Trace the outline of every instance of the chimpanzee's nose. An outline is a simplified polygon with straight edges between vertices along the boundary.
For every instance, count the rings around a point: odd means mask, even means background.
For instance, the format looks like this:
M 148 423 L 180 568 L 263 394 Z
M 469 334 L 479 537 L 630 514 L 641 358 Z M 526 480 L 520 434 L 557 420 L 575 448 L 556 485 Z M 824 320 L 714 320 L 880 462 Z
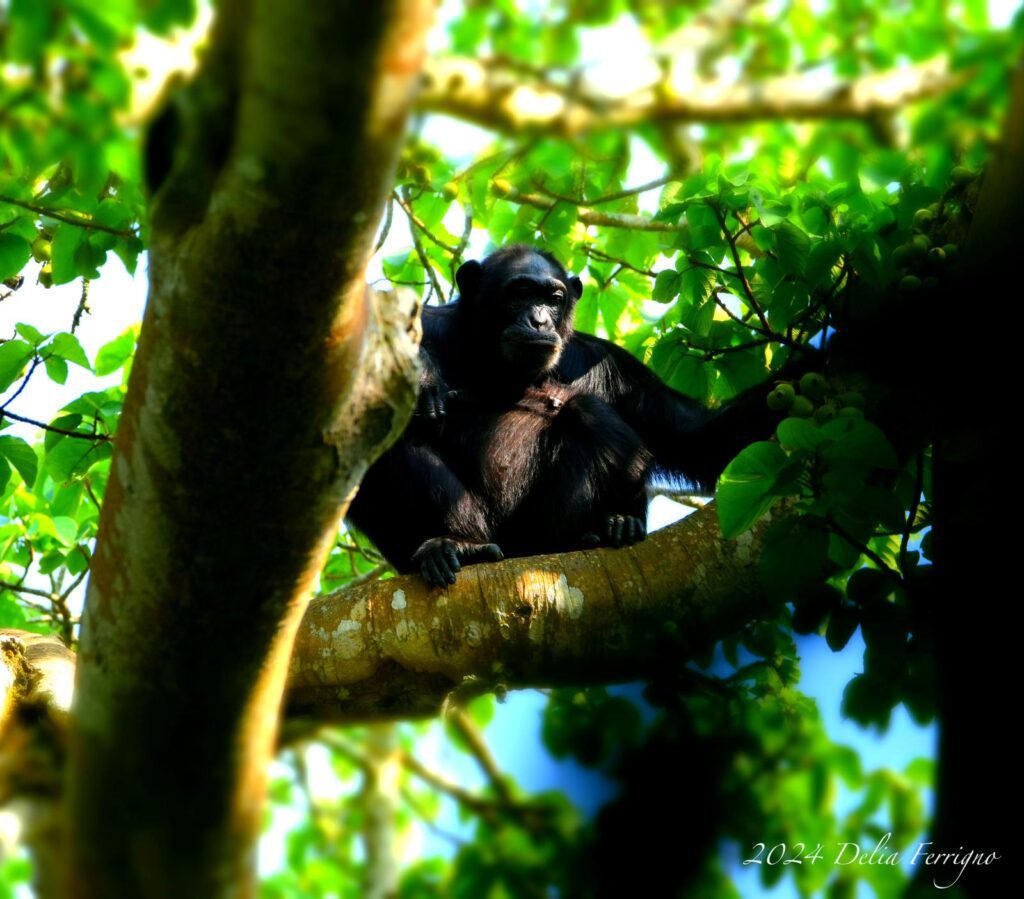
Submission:
M 542 308 L 535 308 L 529 312 L 529 320 L 532 326 L 538 330 L 548 329 L 552 327 L 552 321 L 550 312 L 546 309 Z

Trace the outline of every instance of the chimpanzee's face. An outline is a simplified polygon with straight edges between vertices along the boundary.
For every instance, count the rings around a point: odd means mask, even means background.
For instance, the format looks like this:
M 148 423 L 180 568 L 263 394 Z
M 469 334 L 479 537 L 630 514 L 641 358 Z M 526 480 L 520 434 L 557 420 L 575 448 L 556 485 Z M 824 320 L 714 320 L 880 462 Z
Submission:
M 513 254 L 498 252 L 483 263 L 467 263 L 459 272 L 458 279 L 465 298 L 469 286 L 475 321 L 479 322 L 488 342 L 494 342 L 506 369 L 528 377 L 542 374 L 556 365 L 572 329 L 572 311 L 583 289 L 580 280 L 567 274 L 561 266 L 535 251 L 525 249 Z

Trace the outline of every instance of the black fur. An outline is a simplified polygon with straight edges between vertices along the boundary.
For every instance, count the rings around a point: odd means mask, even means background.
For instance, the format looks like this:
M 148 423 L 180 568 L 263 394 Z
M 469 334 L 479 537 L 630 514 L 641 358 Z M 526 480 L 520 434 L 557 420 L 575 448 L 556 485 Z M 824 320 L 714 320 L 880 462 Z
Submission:
M 499 249 L 482 263 L 468 262 L 456 273 L 461 296 L 455 304 L 424 309 L 423 371 L 419 407 L 405 435 L 371 467 L 349 512 L 349 518 L 369 536 L 399 572 L 417 570 L 435 587 L 454 582 L 461 563 L 636 542 L 646 534 L 646 485 L 657 471 L 684 478 L 699 490 L 710 490 L 724 467 L 748 442 L 771 433 L 775 418 L 765 405 L 766 385 L 754 388 L 714 412 L 665 385 L 639 361 L 611 342 L 572 330 L 572 312 L 583 288 L 550 254 L 520 244 Z

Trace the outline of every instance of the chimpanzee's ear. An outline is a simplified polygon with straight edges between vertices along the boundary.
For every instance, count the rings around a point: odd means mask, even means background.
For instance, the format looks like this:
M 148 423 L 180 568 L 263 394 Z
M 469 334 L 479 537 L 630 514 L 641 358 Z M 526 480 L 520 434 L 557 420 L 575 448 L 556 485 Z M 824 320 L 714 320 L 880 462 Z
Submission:
M 482 266 L 480 262 L 472 260 L 462 264 L 456 272 L 455 277 L 460 293 L 460 297 L 469 298 L 475 297 L 482 272 Z
M 583 288 L 580 278 L 575 276 L 570 276 L 568 279 L 568 288 L 574 300 L 577 300 L 581 297 Z

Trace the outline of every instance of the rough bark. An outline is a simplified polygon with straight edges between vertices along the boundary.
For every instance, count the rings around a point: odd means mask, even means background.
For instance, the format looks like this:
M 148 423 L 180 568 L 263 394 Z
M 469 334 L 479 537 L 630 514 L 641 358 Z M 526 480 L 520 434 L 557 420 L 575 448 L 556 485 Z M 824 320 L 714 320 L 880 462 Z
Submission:
M 289 678 L 288 712 L 320 722 L 435 715 L 451 691 L 580 683 L 595 684 L 645 679 L 769 610 L 755 573 L 765 521 L 753 531 L 729 542 L 722 539 L 714 508 L 707 508 L 631 547 L 534 557 L 463 568 L 454 587 L 431 591 L 415 576 L 396 578 L 321 597 L 311 604 L 297 638 Z
M 180 98 L 181 140 L 172 149 L 173 165 L 154 200 L 150 253 L 150 296 L 117 440 L 83 620 L 73 720 L 65 890 L 69 895 L 104 897 L 238 897 L 254 895 L 254 840 L 259 830 L 265 766 L 272 749 L 292 638 L 344 504 L 370 461 L 403 426 L 414 395 L 413 313 L 367 293 L 363 277 L 418 74 L 433 4 L 426 0 L 394 0 L 369 5 L 237 0 L 220 5 L 207 56 L 194 82 Z

